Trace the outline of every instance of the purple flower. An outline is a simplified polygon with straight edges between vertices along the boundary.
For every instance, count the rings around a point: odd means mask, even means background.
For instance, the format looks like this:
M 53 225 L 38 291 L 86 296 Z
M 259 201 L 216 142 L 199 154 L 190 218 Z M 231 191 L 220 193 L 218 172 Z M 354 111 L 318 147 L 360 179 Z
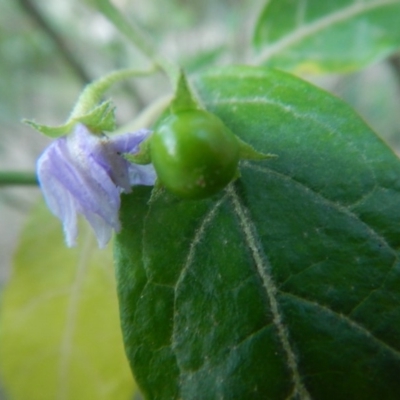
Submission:
M 119 213 L 121 192 L 130 193 L 132 185 L 153 185 L 155 181 L 155 173 L 152 165 L 138 165 L 130 163 L 123 158 L 122 153 L 129 153 L 133 154 L 138 151 L 138 145 L 149 135 L 150 131 L 145 130 L 112 137 L 101 137 L 94 135 L 83 125 L 78 124 L 72 134 L 57 139 L 46 149 L 37 162 L 37 175 L 46 201 L 51 211 L 62 221 L 67 245 L 74 246 L 78 235 L 77 220 L 77 214 L 81 214 L 88 220 L 96 235 L 99 247 L 104 247 L 110 240 L 113 228 L 117 233 L 120 229 Z

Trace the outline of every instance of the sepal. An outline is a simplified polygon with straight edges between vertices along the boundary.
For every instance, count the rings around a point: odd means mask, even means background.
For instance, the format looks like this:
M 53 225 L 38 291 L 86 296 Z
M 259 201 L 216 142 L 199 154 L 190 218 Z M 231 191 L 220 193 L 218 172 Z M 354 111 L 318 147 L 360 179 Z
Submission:
M 241 139 L 235 135 L 239 143 L 239 159 L 242 160 L 250 160 L 259 161 L 268 159 L 273 158 L 277 158 L 278 156 L 274 154 L 268 153 L 263 153 L 258 151 L 252 146 Z
M 196 110 L 201 108 L 199 102 L 195 98 L 190 87 L 187 79 L 185 74 L 181 69 L 176 89 L 174 98 L 171 103 L 170 108 L 171 112 L 175 113 L 192 110 Z
M 134 154 L 128 153 L 124 153 L 123 155 L 126 160 L 132 163 L 142 165 L 146 165 L 151 163 L 150 150 L 150 146 L 151 134 L 139 145 L 139 149 L 138 152 Z

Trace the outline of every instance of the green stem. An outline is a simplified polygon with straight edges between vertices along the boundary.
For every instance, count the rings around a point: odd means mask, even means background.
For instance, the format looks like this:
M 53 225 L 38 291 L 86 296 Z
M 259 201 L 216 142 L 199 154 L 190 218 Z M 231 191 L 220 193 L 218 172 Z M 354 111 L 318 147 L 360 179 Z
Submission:
M 78 100 L 71 114 L 70 119 L 84 115 L 95 107 L 101 100 L 105 92 L 113 85 L 118 82 L 131 77 L 148 76 L 154 73 L 157 69 L 155 67 L 147 70 L 125 69 L 114 71 L 95 81 L 85 87 Z
M 396 77 L 398 83 L 400 84 L 400 53 L 398 53 L 393 55 L 389 58 L 389 62 L 391 66 Z
M 35 172 L 28 172 L 6 171 L 0 171 L 0 186 L 19 185 L 38 185 L 38 181 Z
M 128 21 L 112 3 L 108 0 L 94 0 L 98 10 L 111 21 L 118 30 L 122 33 L 145 55 L 165 72 L 174 83 L 176 82 L 179 72 L 179 67 L 168 60 L 159 55 L 155 47 L 148 37 L 139 27 L 134 21 Z
M 136 131 L 145 127 L 151 127 L 154 123 L 161 115 L 163 111 L 167 109 L 170 104 L 172 99 L 172 95 L 170 95 L 159 98 L 142 111 L 135 119 L 120 127 L 113 134 L 123 134 L 121 133 Z

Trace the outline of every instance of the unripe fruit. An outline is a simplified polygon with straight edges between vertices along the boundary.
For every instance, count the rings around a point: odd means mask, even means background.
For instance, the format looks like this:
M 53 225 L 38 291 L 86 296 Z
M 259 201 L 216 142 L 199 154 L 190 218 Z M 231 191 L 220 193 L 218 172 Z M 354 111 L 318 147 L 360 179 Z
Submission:
M 187 110 L 170 115 L 153 133 L 150 143 L 150 155 L 159 180 L 171 192 L 183 198 L 194 199 L 206 198 L 216 193 L 225 187 L 234 177 L 236 173 L 239 159 L 239 143 L 235 136 L 224 124 L 221 120 L 211 113 L 201 110 Z

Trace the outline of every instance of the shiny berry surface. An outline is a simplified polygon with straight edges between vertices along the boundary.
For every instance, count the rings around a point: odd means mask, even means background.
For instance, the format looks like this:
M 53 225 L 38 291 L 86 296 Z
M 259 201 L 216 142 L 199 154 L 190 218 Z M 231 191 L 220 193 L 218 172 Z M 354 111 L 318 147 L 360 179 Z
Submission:
M 224 188 L 235 176 L 239 159 L 239 145 L 235 136 L 224 124 L 220 119 L 208 112 L 201 110 L 189 110 L 170 115 L 154 132 L 150 144 L 151 159 L 161 183 L 170 191 L 180 197 L 191 199 L 199 199 L 209 197 Z

